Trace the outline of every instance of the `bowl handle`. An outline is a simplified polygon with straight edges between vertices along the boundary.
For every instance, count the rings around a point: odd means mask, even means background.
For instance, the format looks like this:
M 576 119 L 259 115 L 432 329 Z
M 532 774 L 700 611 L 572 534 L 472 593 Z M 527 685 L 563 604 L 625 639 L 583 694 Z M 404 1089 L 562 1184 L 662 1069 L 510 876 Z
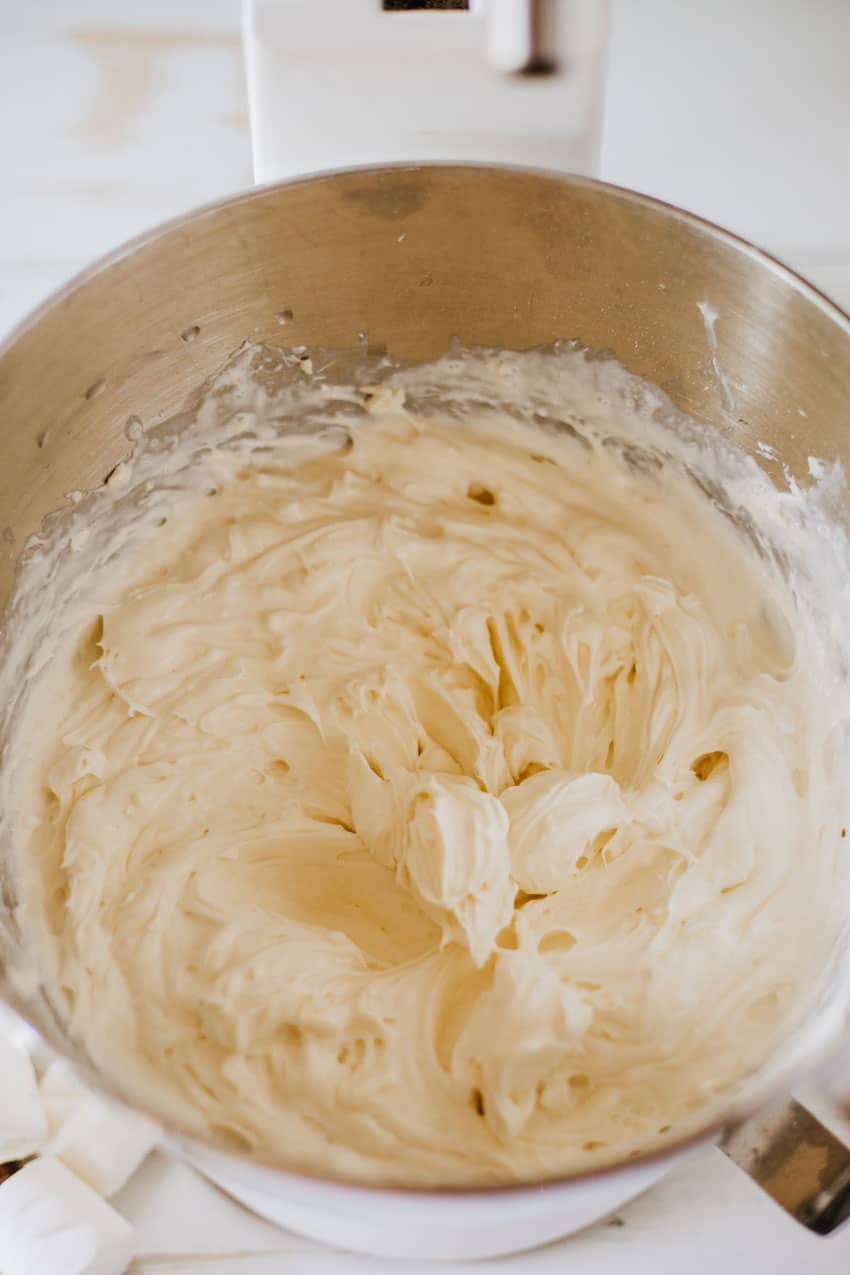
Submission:
M 762 1109 L 726 1134 L 719 1145 L 726 1155 L 803 1226 L 820 1235 L 830 1234 L 850 1219 L 850 1150 L 801 1104 L 792 1099 L 782 1099 Z

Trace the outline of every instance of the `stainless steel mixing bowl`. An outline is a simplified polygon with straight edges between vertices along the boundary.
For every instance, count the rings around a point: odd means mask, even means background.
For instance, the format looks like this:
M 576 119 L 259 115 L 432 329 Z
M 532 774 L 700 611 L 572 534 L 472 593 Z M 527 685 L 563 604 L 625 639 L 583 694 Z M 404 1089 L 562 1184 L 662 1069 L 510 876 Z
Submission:
M 189 215 L 149 234 L 96 265 L 32 314 L 0 350 L 0 604 L 9 594 L 17 555 L 44 515 L 61 505 L 68 490 L 94 487 L 127 452 L 126 421 L 134 415 L 148 428 L 179 410 L 190 393 L 246 339 L 286 345 L 355 346 L 361 334 L 398 357 L 422 361 L 442 354 L 454 335 L 465 343 L 520 349 L 567 337 L 614 353 L 628 368 L 660 386 L 680 409 L 718 428 L 770 468 L 766 443 L 795 476 L 805 480 L 809 453 L 850 461 L 850 320 L 814 289 L 757 250 L 703 221 L 638 195 L 582 179 L 487 167 L 400 167 L 332 174 L 258 190 Z M 339 1218 L 350 1206 L 337 1194 L 316 1200 L 315 1190 L 350 1192 L 362 1223 L 366 1191 L 267 1169 L 277 1177 L 253 1184 L 255 1206 L 306 1230 L 374 1251 L 382 1246 L 353 1229 L 323 1228 L 311 1218 L 323 1209 Z M 594 1194 L 590 1178 L 561 1184 L 549 1198 L 558 1220 L 534 1221 L 534 1238 L 547 1239 L 599 1214 L 658 1174 L 661 1156 L 646 1179 L 616 1168 L 595 1181 L 620 1182 L 618 1190 Z M 488 1197 L 480 1217 L 494 1235 L 498 1219 L 515 1228 L 513 1241 L 466 1245 L 466 1256 L 527 1244 L 506 1200 L 532 1200 L 527 1187 Z M 22 1006 L 53 1041 L 75 1053 L 39 999 Z M 16 941 L 8 883 L 0 929 L 8 944 Z M 291 1201 L 299 1196 L 301 1215 L 258 1200 L 279 1191 Z M 449 1214 L 422 1213 L 427 1229 L 449 1225 Z M 470 1196 L 454 1223 L 471 1234 Z M 382 1244 L 384 1252 L 402 1252 L 402 1241 Z

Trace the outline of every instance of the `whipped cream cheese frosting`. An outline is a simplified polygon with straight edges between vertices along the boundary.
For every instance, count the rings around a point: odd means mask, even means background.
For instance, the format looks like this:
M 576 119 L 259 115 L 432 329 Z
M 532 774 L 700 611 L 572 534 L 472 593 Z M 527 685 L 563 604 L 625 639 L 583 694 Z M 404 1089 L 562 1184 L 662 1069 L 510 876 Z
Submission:
M 842 876 L 847 801 L 835 758 L 844 705 L 827 676 L 815 629 L 770 561 L 675 467 L 639 463 L 591 429 L 582 437 L 490 413 L 461 419 L 413 410 L 390 392 L 341 445 L 290 439 L 206 455 L 203 484 L 180 491 L 77 592 L 61 638 L 37 671 L 18 731 L 27 755 L 19 765 L 14 814 L 25 851 L 23 903 L 61 1012 L 95 1064 L 185 1128 L 323 1173 L 414 1185 L 504 1183 L 583 1169 L 671 1137 L 755 1069 L 779 1039 L 825 959 L 826 919 Z

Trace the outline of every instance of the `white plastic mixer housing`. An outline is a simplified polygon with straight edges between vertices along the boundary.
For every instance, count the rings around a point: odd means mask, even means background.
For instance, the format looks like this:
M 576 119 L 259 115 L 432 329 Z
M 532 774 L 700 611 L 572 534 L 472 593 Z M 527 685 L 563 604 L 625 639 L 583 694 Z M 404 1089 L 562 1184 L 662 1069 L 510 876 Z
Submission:
M 260 183 L 335 168 L 403 161 L 471 161 L 522 164 L 590 175 L 596 170 L 601 127 L 608 20 L 608 0 L 312 0 L 245 0 L 244 35 L 256 180 Z

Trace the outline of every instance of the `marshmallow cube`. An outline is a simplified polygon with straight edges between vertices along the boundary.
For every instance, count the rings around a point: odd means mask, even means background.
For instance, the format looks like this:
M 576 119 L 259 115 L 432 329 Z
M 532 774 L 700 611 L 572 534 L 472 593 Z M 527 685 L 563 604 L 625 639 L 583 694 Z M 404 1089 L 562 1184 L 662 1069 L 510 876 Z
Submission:
M 123 1275 L 135 1251 L 135 1233 L 127 1221 L 53 1156 L 44 1156 L 33 1160 L 0 1185 L 0 1270 L 11 1275 Z
M 0 1162 L 24 1159 L 42 1149 L 48 1134 L 47 1123 L 31 1059 L 26 1051 L 11 1040 L 0 1035 Z
M 161 1139 L 160 1129 L 152 1121 L 93 1095 L 81 1082 L 67 1062 L 57 1061 L 49 1066 L 42 1079 L 40 1092 L 47 1116 L 49 1131 L 48 1152 L 56 1157 L 99 1194 L 108 1198 L 121 1189 Z

